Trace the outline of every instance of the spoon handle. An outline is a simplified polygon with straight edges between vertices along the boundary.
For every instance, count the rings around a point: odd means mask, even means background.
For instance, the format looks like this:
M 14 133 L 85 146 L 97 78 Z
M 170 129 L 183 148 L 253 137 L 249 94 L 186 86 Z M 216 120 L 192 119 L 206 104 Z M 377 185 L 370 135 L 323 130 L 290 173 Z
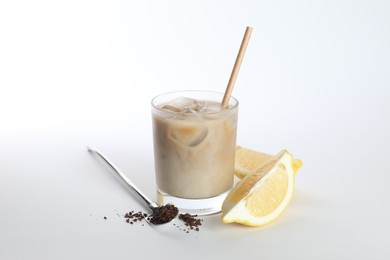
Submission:
M 143 202 L 149 209 L 154 210 L 152 209 L 158 207 L 158 205 L 147 197 L 127 176 L 123 174 L 121 170 L 114 165 L 110 160 L 97 150 L 93 148 L 89 147 L 87 147 L 88 151 L 92 152 L 96 154 L 115 172 L 128 187 L 140 197 Z

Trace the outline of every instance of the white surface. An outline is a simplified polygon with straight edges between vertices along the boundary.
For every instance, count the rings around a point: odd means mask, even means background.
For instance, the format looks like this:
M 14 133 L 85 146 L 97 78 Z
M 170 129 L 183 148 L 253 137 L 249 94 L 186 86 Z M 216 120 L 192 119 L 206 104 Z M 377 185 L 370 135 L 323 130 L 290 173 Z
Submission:
M 0 259 L 129 259 L 136 256 L 147 259 L 168 254 L 173 259 L 303 259 L 390 259 L 390 250 L 388 246 L 390 182 L 388 165 L 390 138 L 390 1 L 351 1 L 336 1 L 206 1 L 1 1 L 0 9 Z M 86 145 L 92 145 L 103 151 L 151 197 L 155 196 L 149 101 L 154 95 L 171 90 L 192 89 L 206 89 L 224 91 L 246 25 L 253 25 L 254 31 L 233 93 L 240 101 L 238 144 L 271 154 L 285 148 L 304 161 L 304 165 L 296 177 L 296 191 L 289 207 L 275 222 L 264 227 L 256 228 L 222 224 L 217 216 L 205 219 L 200 231 L 187 234 L 172 226 L 161 228 L 127 224 L 117 214 L 142 208 L 115 176 L 85 149 Z

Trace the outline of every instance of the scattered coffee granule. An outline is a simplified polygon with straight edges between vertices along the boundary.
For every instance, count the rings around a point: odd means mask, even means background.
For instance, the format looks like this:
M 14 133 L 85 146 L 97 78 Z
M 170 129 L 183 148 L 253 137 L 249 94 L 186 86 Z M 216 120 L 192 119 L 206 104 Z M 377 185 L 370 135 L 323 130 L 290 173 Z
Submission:
M 178 208 L 171 204 L 167 204 L 165 205 L 160 207 L 155 210 L 154 210 L 153 214 L 148 217 L 148 221 L 153 224 L 162 224 L 167 223 L 174 219 L 177 216 L 178 212 Z
M 107 218 L 108 217 L 104 216 L 104 219 L 107 220 Z
M 174 219 L 178 214 L 179 215 L 178 219 L 182 221 L 185 227 L 181 225 L 172 224 L 184 232 L 189 233 L 190 230 L 199 231 L 199 228 L 202 224 L 203 219 L 198 219 L 196 215 L 192 215 L 188 213 L 180 214 L 177 207 L 171 204 L 167 204 L 156 209 L 153 214 L 149 215 L 140 211 L 136 212 L 132 210 L 124 215 L 125 221 L 130 224 L 134 224 L 136 222 L 140 222 L 145 219 L 150 223 L 155 225 L 167 223 Z
M 192 230 L 199 231 L 199 226 L 203 225 L 202 224 L 201 222 L 204 220 L 200 219 L 196 219 L 197 215 L 192 215 L 188 213 L 184 213 L 186 214 L 181 214 L 179 215 L 179 219 L 183 221 L 186 227 L 188 227 L 187 232 L 187 234 L 189 230 Z
M 140 221 L 147 217 L 147 214 L 140 211 L 138 212 L 131 211 L 127 213 L 126 213 L 124 217 L 125 218 L 127 223 L 133 224 L 135 222 Z

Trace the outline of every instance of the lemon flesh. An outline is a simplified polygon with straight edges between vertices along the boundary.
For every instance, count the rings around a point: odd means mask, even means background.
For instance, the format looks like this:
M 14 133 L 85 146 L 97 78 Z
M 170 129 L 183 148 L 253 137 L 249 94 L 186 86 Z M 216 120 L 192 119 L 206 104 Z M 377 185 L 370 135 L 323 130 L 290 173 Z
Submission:
M 269 154 L 256 151 L 246 148 L 240 146 L 236 146 L 235 161 L 235 175 L 241 179 L 248 175 L 252 173 L 260 167 L 265 164 L 269 162 L 275 158 L 275 156 Z M 292 167 L 295 174 L 302 165 L 302 162 L 298 159 L 292 159 Z
M 229 193 L 222 206 L 222 222 L 226 223 L 230 223 L 234 222 L 249 226 L 260 226 L 268 223 L 277 218 L 285 209 L 291 200 L 294 190 L 294 173 L 297 171 L 294 168 L 294 158 L 288 151 L 283 150 L 252 173 L 245 176 Z
M 271 160 L 274 156 L 272 155 L 254 151 L 240 146 L 236 146 L 235 163 L 235 175 L 240 178 L 242 178 L 251 173 L 258 168 L 263 164 L 268 161 Z

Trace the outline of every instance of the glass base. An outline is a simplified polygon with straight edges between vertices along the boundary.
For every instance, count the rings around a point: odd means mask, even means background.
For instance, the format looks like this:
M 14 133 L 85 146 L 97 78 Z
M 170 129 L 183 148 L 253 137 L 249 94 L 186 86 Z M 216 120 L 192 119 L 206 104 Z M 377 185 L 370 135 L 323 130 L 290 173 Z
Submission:
M 218 196 L 210 198 L 202 199 L 186 199 L 172 196 L 162 192 L 158 190 L 157 193 L 157 201 L 159 205 L 164 205 L 169 203 L 174 205 L 178 208 L 181 213 L 188 213 L 192 215 L 210 215 L 220 213 L 221 211 L 222 204 L 227 195 L 230 192 L 228 191 Z

